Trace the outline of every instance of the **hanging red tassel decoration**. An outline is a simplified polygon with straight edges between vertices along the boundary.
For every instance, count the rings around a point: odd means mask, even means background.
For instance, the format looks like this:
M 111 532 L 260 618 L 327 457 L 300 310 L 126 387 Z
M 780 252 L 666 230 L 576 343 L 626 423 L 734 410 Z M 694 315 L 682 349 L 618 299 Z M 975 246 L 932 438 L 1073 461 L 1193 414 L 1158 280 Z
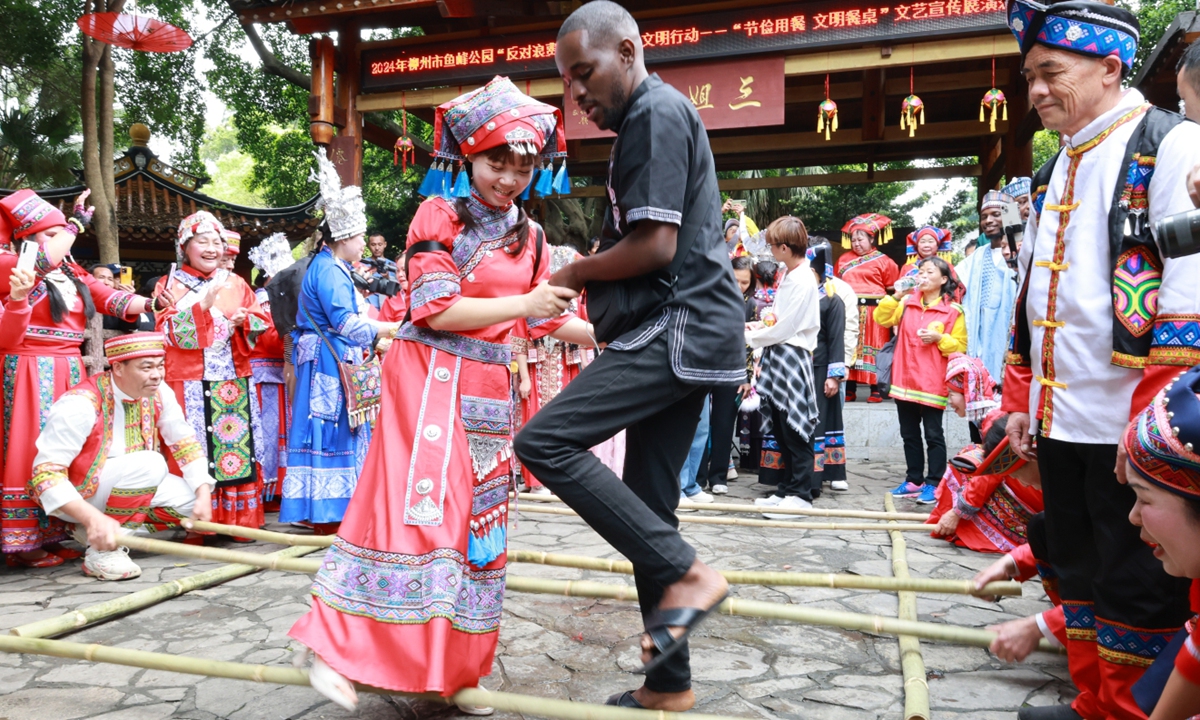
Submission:
M 829 87 L 829 77 L 828 72 L 825 81 L 825 100 L 819 105 L 817 133 L 824 132 L 826 140 L 830 140 L 830 132 L 836 132 L 838 128 L 838 122 L 837 115 L 838 111 L 837 104 L 830 98 Z
M 913 91 L 913 70 L 910 66 L 910 95 L 905 98 L 902 102 L 900 124 L 901 129 L 909 129 L 909 137 L 914 137 L 916 127 L 918 118 L 921 125 L 925 124 L 924 111 L 924 103 Z
M 1002 108 L 1002 119 L 1007 122 L 1007 104 L 1005 94 L 996 86 L 995 79 L 995 59 L 993 56 L 992 63 L 992 83 L 993 87 L 986 92 L 981 102 L 979 121 L 985 122 L 985 108 L 990 108 L 990 132 L 996 132 L 997 109 Z
M 402 92 L 402 136 L 397 139 L 394 148 L 394 166 L 397 164 L 402 164 L 402 172 L 406 172 L 411 153 L 411 159 L 415 164 L 415 146 L 408 134 L 407 124 L 406 101 L 405 96 Z

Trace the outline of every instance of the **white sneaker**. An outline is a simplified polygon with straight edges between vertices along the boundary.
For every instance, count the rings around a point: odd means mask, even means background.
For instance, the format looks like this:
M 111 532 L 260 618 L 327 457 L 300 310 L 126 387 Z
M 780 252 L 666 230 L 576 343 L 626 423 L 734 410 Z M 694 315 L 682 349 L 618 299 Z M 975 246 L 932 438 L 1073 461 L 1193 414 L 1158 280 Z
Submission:
M 129 558 L 129 551 L 127 547 L 119 546 L 116 550 L 105 552 L 97 551 L 90 547 L 86 550 L 82 568 L 85 575 L 108 581 L 117 581 L 135 578 L 141 575 L 141 568 Z
M 761 507 L 771 507 L 778 506 L 784 499 L 783 497 L 776 495 L 771 495 L 770 497 L 755 499 L 754 504 Z
M 812 509 L 812 503 L 803 499 L 796 496 L 788 496 L 775 506 L 777 509 Z M 762 517 L 775 520 L 797 520 L 796 516 L 788 514 L 764 512 Z
M 695 495 L 686 497 L 689 502 L 700 504 L 709 504 L 714 501 L 713 496 L 703 491 L 701 491 Z
M 727 485 L 721 484 L 716 484 L 712 486 L 712 495 L 725 495 L 728 493 L 728 489 Z
M 494 708 L 489 706 L 481 706 L 455 701 L 455 705 L 461 713 L 473 716 L 491 716 L 494 712 Z
M 534 495 L 545 496 L 552 496 L 552 491 L 548 488 L 544 486 L 539 486 L 531 489 L 529 492 Z
M 314 690 L 348 711 L 353 711 L 357 709 L 358 699 L 354 686 L 348 679 L 334 670 L 317 655 L 313 654 L 313 661 L 309 673 L 309 681 Z
M 734 480 L 738 479 L 739 475 L 737 469 L 732 467 L 727 471 L 726 480 Z
M 848 482 L 844 480 L 835 480 L 830 482 L 830 487 L 832 490 L 841 492 L 849 490 Z
M 677 506 L 676 513 L 682 513 L 695 512 L 695 509 L 691 508 L 685 508 L 681 506 Z M 680 499 L 680 503 L 691 501 L 686 495 L 681 492 Z

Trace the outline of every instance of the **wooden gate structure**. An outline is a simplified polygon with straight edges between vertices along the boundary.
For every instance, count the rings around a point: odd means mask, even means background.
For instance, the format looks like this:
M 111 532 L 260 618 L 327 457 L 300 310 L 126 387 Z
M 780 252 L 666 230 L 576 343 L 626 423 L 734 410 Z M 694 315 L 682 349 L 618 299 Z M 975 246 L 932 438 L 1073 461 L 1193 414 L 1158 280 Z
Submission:
M 1005 25 L 1003 0 L 859 0 L 680 2 L 669 0 L 625 1 L 642 30 L 647 65 L 692 98 L 708 128 L 718 171 L 862 164 L 864 172 L 721 180 L 723 190 L 881 182 L 930 178 L 975 177 L 980 194 L 1006 178 L 1032 174 L 1032 137 L 1041 125 L 1028 105 L 1017 45 Z M 392 149 L 396 134 L 364 119 L 364 113 L 403 109 L 430 122 L 435 106 L 500 74 L 545 102 L 564 107 L 564 88 L 553 61 L 557 28 L 578 3 L 537 0 L 240 0 L 233 4 L 242 23 L 284 23 L 296 34 L 312 35 L 313 68 L 310 116 L 313 141 L 328 146 L 346 181 L 362 183 L 362 142 Z M 577 188 L 575 196 L 599 195 L 612 141 L 585 123 L 568 97 L 565 106 L 571 175 L 594 177 L 593 187 Z M 994 86 L 1007 97 L 1007 120 L 980 121 L 981 99 Z M 875 169 L 878 163 L 933 158 L 978 158 L 978 162 L 907 169 Z M 901 103 L 912 93 L 924 102 L 924 122 L 911 131 L 900 127 Z M 363 29 L 420 27 L 422 36 L 383 41 L 361 41 Z M 837 103 L 839 128 L 828 137 L 817 131 L 818 105 L 827 97 Z M 418 148 L 418 162 L 428 164 L 427 149 Z

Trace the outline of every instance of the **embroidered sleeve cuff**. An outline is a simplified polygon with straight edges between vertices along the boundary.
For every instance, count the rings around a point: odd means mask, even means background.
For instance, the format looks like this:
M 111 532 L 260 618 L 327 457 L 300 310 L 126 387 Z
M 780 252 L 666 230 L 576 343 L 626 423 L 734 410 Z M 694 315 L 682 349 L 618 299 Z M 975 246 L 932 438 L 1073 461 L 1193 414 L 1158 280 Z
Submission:
M 28 483 L 28 489 L 31 497 L 40 504 L 45 512 L 49 514 L 57 510 L 72 500 L 81 498 L 79 493 L 69 480 L 67 466 L 49 463 L 45 463 L 34 468 L 33 475 Z
M 521 354 L 528 355 L 529 343 L 524 337 L 512 336 L 510 339 L 510 347 L 511 345 L 513 355 Z
M 250 347 L 254 347 L 259 337 L 272 327 L 267 321 L 255 314 L 248 314 L 244 326 L 244 330 L 247 341 Z
M 359 348 L 369 348 L 377 335 L 379 325 L 373 321 L 365 319 L 353 313 L 347 313 L 340 324 L 334 331 L 343 336 Z
M 34 266 L 35 273 L 39 276 L 43 276 L 57 268 L 60 264 L 53 264 L 46 254 L 44 245 L 39 245 Z
M 953 505 L 956 514 L 963 518 L 968 518 L 972 517 L 979 512 L 980 508 L 969 504 L 960 493 L 955 493 Z
M 129 306 L 138 296 L 132 293 L 121 291 L 114 291 L 107 299 L 104 306 L 103 313 L 111 316 L 123 318 L 129 317 Z
M 673 224 L 679 226 L 682 224 L 682 213 L 677 211 L 646 206 L 629 210 L 626 214 L 626 219 L 627 223 L 632 224 L 644 219 Z
M 830 363 L 828 367 L 827 376 L 829 378 L 840 379 L 846 377 L 847 373 L 846 367 L 844 363 L 838 362 L 840 363 Z
M 440 271 L 432 271 L 423 273 L 413 280 L 410 293 L 413 311 L 433 301 L 444 298 L 459 295 L 461 291 L 460 278 L 456 273 Z

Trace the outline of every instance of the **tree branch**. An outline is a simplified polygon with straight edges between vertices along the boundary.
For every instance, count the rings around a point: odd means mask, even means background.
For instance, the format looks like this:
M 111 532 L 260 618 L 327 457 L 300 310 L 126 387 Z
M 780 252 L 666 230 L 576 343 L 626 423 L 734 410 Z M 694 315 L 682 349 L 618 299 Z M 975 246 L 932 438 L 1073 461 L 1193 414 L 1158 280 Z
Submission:
M 260 59 L 263 71 L 281 78 L 288 82 L 311 92 L 311 77 L 301 72 L 281 61 L 266 45 L 257 31 L 253 24 L 240 24 L 251 45 Z

